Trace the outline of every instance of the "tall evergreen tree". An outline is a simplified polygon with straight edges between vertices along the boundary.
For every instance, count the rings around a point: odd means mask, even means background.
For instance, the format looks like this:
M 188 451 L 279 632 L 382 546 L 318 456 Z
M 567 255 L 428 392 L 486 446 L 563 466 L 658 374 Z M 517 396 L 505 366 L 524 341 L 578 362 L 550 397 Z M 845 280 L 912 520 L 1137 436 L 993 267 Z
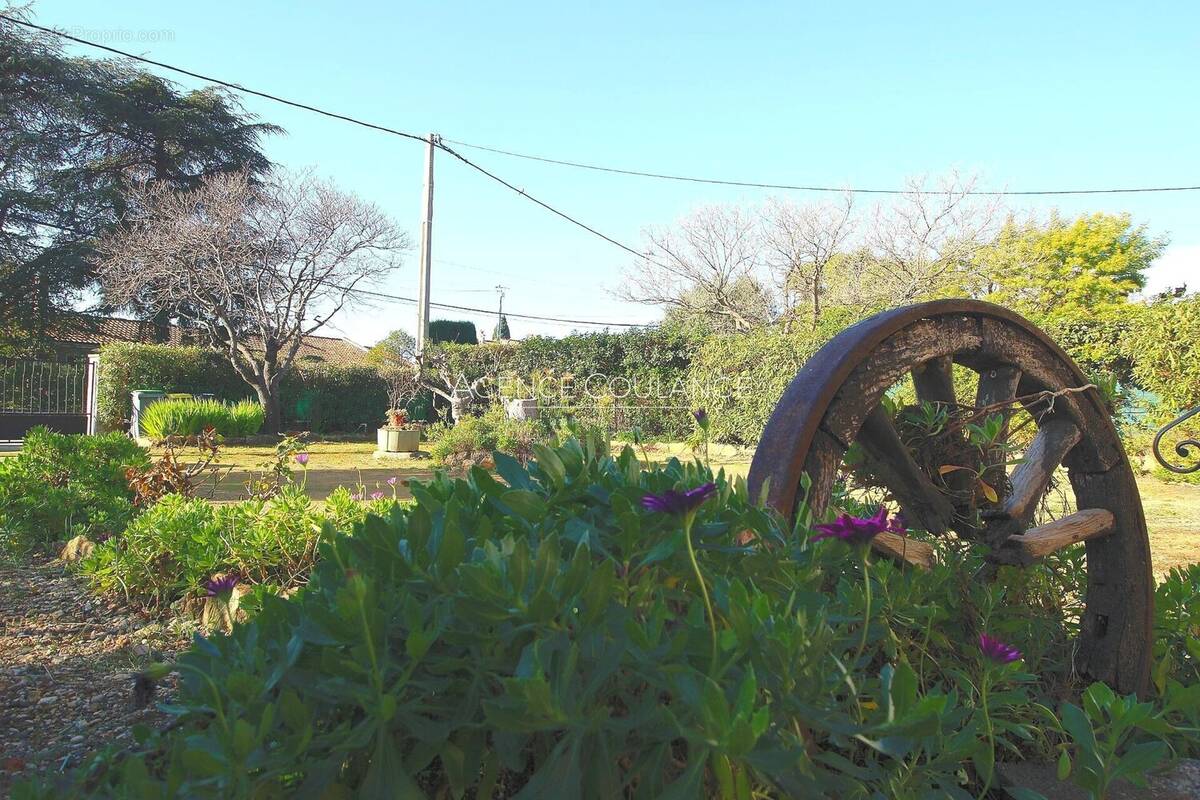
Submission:
M 210 87 L 189 92 L 122 61 L 67 57 L 55 37 L 0 20 L 0 304 L 8 311 L 0 323 L 0 340 L 27 341 L 41 339 L 55 322 L 72 315 L 72 308 L 95 288 L 92 243 L 96 237 L 115 228 L 125 210 L 122 193 L 129 182 L 165 182 L 175 188 L 192 189 L 207 175 L 243 170 L 259 176 L 271 166 L 260 147 L 262 137 L 282 131 L 276 126 L 256 121 L 225 91 Z
M 511 340 L 511 335 L 508 322 L 506 316 L 501 313 L 498 323 L 494 329 L 493 338 L 496 340 Z

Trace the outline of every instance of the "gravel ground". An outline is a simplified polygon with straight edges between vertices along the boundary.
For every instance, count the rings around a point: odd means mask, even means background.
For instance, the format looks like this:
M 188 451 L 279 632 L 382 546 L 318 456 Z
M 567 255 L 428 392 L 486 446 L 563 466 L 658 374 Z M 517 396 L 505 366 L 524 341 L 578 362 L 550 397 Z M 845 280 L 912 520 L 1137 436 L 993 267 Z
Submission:
M 179 635 L 168 632 L 163 626 L 114 603 L 95 598 L 55 560 L 16 565 L 0 563 L 0 797 L 7 797 L 12 780 L 40 772 L 59 772 L 80 764 L 90 753 L 112 743 L 127 740 L 131 726 L 138 723 L 160 727 L 168 717 L 154 708 L 135 709 L 132 696 L 132 676 L 154 660 L 171 655 L 186 643 Z M 169 681 L 160 687 L 156 700 L 168 699 L 173 687 Z

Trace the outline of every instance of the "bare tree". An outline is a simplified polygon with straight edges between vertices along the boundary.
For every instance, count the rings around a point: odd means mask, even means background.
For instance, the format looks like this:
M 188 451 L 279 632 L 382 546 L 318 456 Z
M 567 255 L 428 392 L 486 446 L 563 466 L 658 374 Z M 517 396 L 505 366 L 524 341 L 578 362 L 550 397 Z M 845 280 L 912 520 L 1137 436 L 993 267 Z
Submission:
M 498 382 L 501 366 L 501 356 L 496 348 L 481 351 L 489 359 L 482 375 L 470 380 L 461 374 L 456 375 L 452 372 L 450 361 L 445 352 L 437 349 L 423 353 L 414 363 L 422 386 L 449 403 L 452 423 L 457 424 L 479 401 L 491 396 L 485 389 L 489 384 L 494 385 Z
M 762 235 L 766 263 L 772 272 L 781 295 L 782 311 L 787 322 L 798 315 L 802 303 L 813 327 L 819 322 L 828 285 L 830 264 L 840 255 L 844 245 L 854 230 L 852 194 L 846 193 L 840 202 L 802 205 L 776 198 L 768 200 L 762 214 Z
M 99 241 L 98 272 L 107 296 L 118 305 L 136 301 L 184 319 L 206 334 L 211 344 L 226 354 L 237 374 L 253 388 L 266 411 L 266 429 L 275 432 L 280 424 L 279 387 L 294 361 L 305 336 L 318 330 L 350 301 L 358 284 L 372 282 L 398 266 L 399 253 L 408 247 L 407 236 L 377 207 L 308 174 L 291 175 L 277 171 L 256 184 L 243 173 L 207 177 L 194 191 L 176 192 L 159 185 L 130 187 L 130 210 L 118 231 Z
M 629 301 L 673 309 L 687 316 L 706 318 L 736 330 L 747 330 L 770 320 L 772 313 L 770 293 L 758 276 L 761 253 L 757 227 L 752 216 L 736 206 L 705 206 L 696 209 L 682 219 L 671 229 L 648 229 L 643 233 L 647 243 L 647 258 L 627 270 L 624 283 L 616 292 L 617 296 Z
M 892 205 L 877 207 L 865 244 L 871 258 L 861 258 L 862 286 L 888 305 L 899 305 L 945 293 L 960 293 L 973 277 L 977 253 L 993 238 L 1000 204 L 997 198 L 981 200 L 971 194 L 977 181 L 952 173 L 931 189 L 926 189 L 924 179 L 910 179 L 908 192 Z
M 398 362 L 385 365 L 380 370 L 387 385 L 388 392 L 389 410 L 403 410 L 425 387 L 422 381 L 419 368 L 416 362 Z

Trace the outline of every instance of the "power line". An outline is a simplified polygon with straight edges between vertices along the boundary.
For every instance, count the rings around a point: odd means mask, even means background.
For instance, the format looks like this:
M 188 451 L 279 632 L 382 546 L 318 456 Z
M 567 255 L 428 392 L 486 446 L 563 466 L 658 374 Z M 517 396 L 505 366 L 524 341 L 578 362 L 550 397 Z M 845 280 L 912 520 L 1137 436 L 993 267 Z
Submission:
M 439 142 L 438 147 L 452 156 L 494 181 L 504 186 L 563 219 L 641 259 L 654 263 L 647 255 L 636 250 L 559 210 L 531 195 L 522 189 L 468 159 L 443 143 Z
M 548 322 L 590 325 L 608 327 L 625 327 L 632 328 L 655 327 L 654 323 L 635 323 L 595 320 L 561 318 L 517 313 L 513 312 L 505 312 L 506 317 Z M 418 301 L 414 298 L 370 290 L 337 286 L 336 288 L 352 293 L 415 304 Z M 496 313 L 494 309 L 488 309 L 450 304 L 431 302 L 431 306 L 449 310 L 464 311 L 492 315 Z
M 912 192 L 908 189 L 839 187 L 819 185 L 772 183 L 742 180 L 730 180 L 619 168 L 536 155 L 452 139 L 443 139 L 444 142 L 516 158 L 594 171 L 665 180 L 753 188 L 822 192 L 904 195 Z M 425 137 L 356 118 L 246 87 L 75 36 L 47 27 L 1 14 L 0 18 L 15 24 L 54 35 L 64 39 L 223 86 L 227 88 L 374 130 L 423 142 L 427 141 Z M 962 194 L 986 196 L 1034 196 L 1169 192 L 1198 191 L 1200 185 L 1098 188 L 1089 189 L 1002 190 L 969 190 Z M 540 203 L 513 185 L 504 182 L 508 188 Z M 442 148 L 478 169 L 483 170 L 447 148 Z M 602 235 L 585 226 L 588 231 Z
M 22 26 L 54 35 L 61 38 L 185 75 L 241 92 L 328 117 L 344 121 L 367 128 L 418 141 L 426 141 L 425 137 L 357 119 L 346 115 L 321 109 L 301 102 L 291 100 L 169 64 L 144 57 L 116 48 L 71 35 L 64 32 L 6 15 L 0 13 L 0 19 Z
M 48 33 L 70 41 L 89 46 L 216 84 L 227 88 L 382 132 L 425 143 L 429 141 L 426 137 L 358 119 L 350 116 L 324 110 L 310 105 L 246 87 L 115 48 L 97 43 L 47 27 L 0 14 L 0 18 L 22 26 Z M 537 198 L 437 141 L 436 146 L 482 174 L 548 211 L 594 235 L 642 259 L 649 260 L 647 256 Z
M 913 193 L 910 189 L 861 188 L 811 185 L 781 184 L 687 176 L 611 167 L 534 155 L 450 139 L 444 141 L 464 147 L 532 161 L 592 171 L 664 180 L 736 187 L 831 193 L 902 195 Z M 1041 196 L 1195 191 L 1200 189 L 1200 185 L 1188 186 L 1047 190 L 971 190 L 960 192 L 964 195 L 981 196 Z

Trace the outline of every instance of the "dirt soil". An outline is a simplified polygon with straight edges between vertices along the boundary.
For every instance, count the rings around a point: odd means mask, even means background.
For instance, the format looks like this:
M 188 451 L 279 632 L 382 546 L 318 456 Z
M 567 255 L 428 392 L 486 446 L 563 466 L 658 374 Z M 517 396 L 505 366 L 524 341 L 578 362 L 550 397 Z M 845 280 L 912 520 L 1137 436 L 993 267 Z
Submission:
M 84 586 L 53 559 L 18 565 L 0 562 L 0 797 L 7 797 L 13 780 L 36 773 L 61 773 L 81 764 L 90 754 L 109 744 L 130 741 L 130 727 L 140 722 L 156 728 L 170 719 L 152 707 L 136 709 L 132 696 L 133 676 L 152 661 L 171 656 L 187 644 L 183 639 L 124 607 L 89 595 Z M 168 699 L 174 679 L 168 679 L 157 693 L 156 700 Z

